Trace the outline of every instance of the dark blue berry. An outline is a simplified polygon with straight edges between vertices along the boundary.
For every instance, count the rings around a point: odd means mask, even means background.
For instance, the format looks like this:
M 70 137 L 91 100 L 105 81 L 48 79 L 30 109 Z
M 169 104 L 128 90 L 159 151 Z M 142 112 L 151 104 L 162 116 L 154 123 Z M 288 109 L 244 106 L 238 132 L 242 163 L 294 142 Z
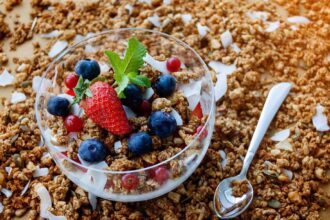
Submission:
M 104 160 L 107 155 L 107 149 L 105 145 L 100 141 L 96 139 L 87 139 L 80 144 L 78 151 L 79 156 L 84 160 L 90 162 L 100 162 L 100 161 Z
M 141 155 L 145 153 L 150 152 L 152 149 L 152 141 L 151 136 L 144 132 L 139 132 L 132 135 L 131 136 L 128 141 L 128 147 L 129 151 L 133 153 L 135 155 Z
M 162 97 L 166 97 L 169 96 L 175 91 L 176 87 L 176 78 L 169 74 L 166 74 L 161 76 L 155 81 L 154 88 L 157 94 Z
M 166 112 L 160 111 L 155 111 L 157 112 L 153 112 L 149 118 L 148 123 L 148 125 L 152 132 L 161 138 L 165 138 L 170 136 L 175 132 L 177 125 L 177 123 L 174 117 L 170 114 Z
M 70 101 L 63 97 L 54 96 L 50 98 L 47 103 L 47 111 L 51 114 L 57 116 L 61 116 L 65 117 L 65 116 L 69 115 L 70 111 Z
M 78 62 L 75 67 L 75 71 L 77 74 L 77 75 L 81 76 L 85 79 L 92 80 L 97 77 L 100 73 L 100 67 L 97 61 L 88 59 L 83 59 Z
M 137 86 L 133 84 L 130 84 L 125 88 L 124 93 L 126 98 L 122 99 L 122 103 L 127 106 L 134 110 L 138 109 L 138 108 L 143 100 L 142 96 L 142 92 L 140 88 Z

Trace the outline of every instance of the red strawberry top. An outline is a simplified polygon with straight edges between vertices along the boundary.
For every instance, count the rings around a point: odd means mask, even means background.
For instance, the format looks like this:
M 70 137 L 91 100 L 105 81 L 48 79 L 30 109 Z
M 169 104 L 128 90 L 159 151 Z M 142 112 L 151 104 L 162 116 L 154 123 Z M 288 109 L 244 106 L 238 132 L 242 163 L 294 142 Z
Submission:
M 131 128 L 120 100 L 119 99 L 116 92 L 109 84 L 104 82 L 98 81 L 91 85 L 89 88 L 92 94 L 92 97 L 87 97 L 80 102 L 81 107 L 83 108 L 88 117 L 92 119 L 93 122 L 106 129 L 110 132 L 116 135 L 123 135 L 131 132 Z

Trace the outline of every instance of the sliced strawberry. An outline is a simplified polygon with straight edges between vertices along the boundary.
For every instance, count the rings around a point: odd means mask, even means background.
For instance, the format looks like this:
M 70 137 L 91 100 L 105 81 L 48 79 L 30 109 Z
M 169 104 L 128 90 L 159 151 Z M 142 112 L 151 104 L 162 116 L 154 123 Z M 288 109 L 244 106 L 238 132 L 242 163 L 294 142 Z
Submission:
M 201 109 L 201 105 L 202 104 L 198 103 L 194 110 L 191 112 L 190 118 L 195 117 L 200 118 L 198 119 L 202 119 L 203 115 L 202 108 Z

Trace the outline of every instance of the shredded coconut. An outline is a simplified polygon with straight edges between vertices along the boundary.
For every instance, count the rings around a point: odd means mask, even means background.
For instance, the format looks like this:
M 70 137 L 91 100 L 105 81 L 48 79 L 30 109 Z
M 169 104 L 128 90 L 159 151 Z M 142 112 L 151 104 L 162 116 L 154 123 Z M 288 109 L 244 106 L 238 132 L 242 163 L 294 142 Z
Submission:
M 0 86 L 5 86 L 13 84 L 13 83 L 15 79 L 15 77 L 13 75 L 9 73 L 7 69 L 4 69 L 4 70 L 0 76 Z
M 276 141 L 283 141 L 289 137 L 290 135 L 290 129 L 286 129 L 282 130 L 274 134 L 271 138 L 271 140 Z
M 228 48 L 233 42 L 233 39 L 231 34 L 230 31 L 226 30 L 228 31 L 225 31 L 225 32 L 221 34 L 221 41 L 224 48 Z
M 159 28 L 160 26 L 161 28 L 161 22 L 160 24 L 159 16 L 155 14 L 156 15 L 154 15 L 150 17 L 148 17 L 148 21 L 154 25 L 154 26 Z
M 48 54 L 49 56 L 49 57 L 53 58 L 54 57 L 64 50 L 68 45 L 68 42 L 66 41 L 60 41 L 60 40 L 56 42 L 51 48 Z
M 11 103 L 14 104 L 24 101 L 27 99 L 26 95 L 24 93 L 18 92 L 16 92 L 16 91 L 12 93 L 11 99 Z
M 265 32 L 272 32 L 276 30 L 280 27 L 280 22 L 278 21 L 274 21 L 276 22 L 267 22 L 268 26 L 265 30 Z
M 184 24 L 189 24 L 190 23 L 192 19 L 192 15 L 190 14 L 182 14 L 181 17 Z
M 316 107 L 316 113 L 313 117 L 312 120 L 313 124 L 317 131 L 322 131 L 322 132 L 330 130 L 330 128 L 328 124 L 326 115 L 324 113 L 323 115 L 324 107 L 322 105 L 318 104 Z
M 306 24 L 310 22 L 311 21 L 307 18 L 303 16 L 293 16 L 288 18 L 287 17 L 288 22 L 293 23 Z
M 209 30 L 210 29 L 206 26 L 204 26 L 199 23 L 197 23 L 197 26 L 196 24 L 198 32 L 201 37 L 207 36 L 206 35 Z

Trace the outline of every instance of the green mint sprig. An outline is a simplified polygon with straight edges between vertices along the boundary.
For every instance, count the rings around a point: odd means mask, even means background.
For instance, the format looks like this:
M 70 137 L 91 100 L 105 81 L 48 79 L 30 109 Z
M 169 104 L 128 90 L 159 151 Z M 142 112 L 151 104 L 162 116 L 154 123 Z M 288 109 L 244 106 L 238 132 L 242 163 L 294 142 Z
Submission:
M 76 87 L 73 89 L 75 94 L 72 105 L 78 103 L 87 96 L 88 97 L 92 97 L 92 93 L 89 88 L 93 81 L 92 82 L 86 79 L 85 81 L 82 76 L 80 76 L 78 81 Z
M 119 98 L 125 98 L 124 91 L 128 84 L 131 83 L 141 86 L 149 88 L 151 85 L 150 79 L 147 76 L 139 75 L 138 70 L 143 66 L 144 62 L 143 58 L 146 56 L 147 51 L 143 44 L 134 37 L 128 40 L 128 46 L 124 57 L 122 60 L 117 53 L 110 51 L 105 51 L 106 56 L 108 57 L 111 64 L 114 70 L 115 85 L 117 85 L 116 90 Z

